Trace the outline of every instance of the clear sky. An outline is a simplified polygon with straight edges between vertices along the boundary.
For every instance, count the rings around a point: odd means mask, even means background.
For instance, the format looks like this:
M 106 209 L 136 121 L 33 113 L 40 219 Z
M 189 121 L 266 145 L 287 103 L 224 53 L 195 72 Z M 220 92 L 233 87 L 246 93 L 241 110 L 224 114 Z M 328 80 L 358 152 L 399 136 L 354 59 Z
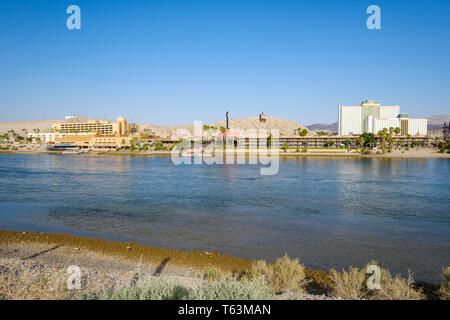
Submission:
M 233 117 L 255 116 L 263 111 L 268 115 L 291 119 L 307 125 L 316 122 L 336 122 L 338 105 L 357 105 L 367 98 L 379 101 L 385 105 L 400 105 L 402 111 L 414 117 L 420 117 L 450 112 L 450 0 L 418 1 L 359 1 L 317 0 L 313 1 L 215 0 L 204 1 L 70 0 L 0 0 L 0 121 L 51 119 L 72 115 L 113 119 L 120 115 L 137 122 L 165 125 L 190 124 L 196 119 L 208 123 L 222 120 L 226 110 Z M 68 30 L 66 26 L 66 7 L 76 3 L 81 9 L 81 30 Z M 381 8 L 381 30 L 368 30 L 366 8 L 374 3 Z

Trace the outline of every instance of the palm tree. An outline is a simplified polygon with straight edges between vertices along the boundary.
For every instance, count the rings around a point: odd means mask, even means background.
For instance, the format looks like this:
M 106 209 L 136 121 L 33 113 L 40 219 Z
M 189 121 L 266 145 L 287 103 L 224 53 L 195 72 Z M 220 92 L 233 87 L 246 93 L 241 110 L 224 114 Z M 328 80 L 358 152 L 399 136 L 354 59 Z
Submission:
M 437 147 L 438 146 L 441 139 L 440 137 L 435 137 L 435 146 Z
M 273 138 L 272 133 L 270 133 L 267 139 L 267 147 L 271 147 L 273 140 Z
M 387 141 L 389 145 L 388 153 L 389 152 L 393 151 L 392 150 L 392 146 L 394 141 L 393 138 L 393 134 L 395 131 L 396 130 L 392 127 L 390 127 L 389 130 L 389 134 L 387 136 Z
M 409 150 L 411 135 L 409 134 L 407 134 L 407 141 L 406 150 Z
M 361 136 L 355 139 L 356 144 L 360 146 L 361 151 L 362 151 L 362 147 L 364 146 L 365 141 L 364 137 Z
M 386 143 L 388 139 L 388 134 L 389 136 L 388 130 L 385 128 L 384 128 L 378 132 L 378 135 L 381 141 L 381 145 L 383 154 L 386 153 Z

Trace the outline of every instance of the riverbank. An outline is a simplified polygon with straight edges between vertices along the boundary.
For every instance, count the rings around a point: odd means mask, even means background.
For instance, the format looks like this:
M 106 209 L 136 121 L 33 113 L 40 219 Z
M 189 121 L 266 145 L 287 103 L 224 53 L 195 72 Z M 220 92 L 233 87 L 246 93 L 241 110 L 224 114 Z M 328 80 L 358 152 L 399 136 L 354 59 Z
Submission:
M 66 271 L 69 266 L 80 267 L 82 278 L 81 282 L 82 290 L 78 293 L 87 297 L 94 292 L 97 294 L 103 290 L 123 287 L 145 275 L 148 282 L 166 286 L 182 286 L 186 289 L 193 291 L 210 286 L 212 281 L 219 281 L 226 273 L 237 279 L 249 272 L 254 262 L 248 259 L 237 258 L 213 252 L 190 252 L 147 246 L 136 243 L 126 243 L 107 241 L 101 239 L 80 237 L 61 234 L 9 231 L 0 230 L 0 299 L 55 299 L 80 298 L 80 296 L 67 296 L 66 283 L 67 276 Z M 306 292 L 285 292 L 274 297 L 281 300 L 292 299 L 321 300 L 333 299 L 329 294 L 333 284 L 330 274 L 326 272 L 305 269 L 307 283 Z M 430 299 L 437 299 L 435 292 L 439 287 L 422 283 L 418 285 Z M 51 285 L 53 290 L 48 291 L 43 289 L 43 279 L 48 282 L 44 285 Z M 17 286 L 27 286 L 22 290 L 17 290 Z
M 289 151 L 285 152 L 280 149 L 279 156 L 282 157 L 319 157 L 360 158 L 409 158 L 424 159 L 428 158 L 445 159 L 450 159 L 450 153 L 440 153 L 434 150 L 420 150 L 413 150 L 405 151 L 395 150 L 390 153 L 383 154 L 374 152 L 373 150 L 371 154 L 363 154 L 355 152 L 327 152 L 323 150 L 318 151 L 298 152 L 291 152 Z M 87 153 L 75 154 L 72 155 L 81 156 L 171 156 L 171 151 L 111 151 L 107 152 L 97 151 Z M 62 154 L 61 152 L 45 151 L 0 151 L 0 154 Z M 235 155 L 240 156 L 248 156 L 248 152 L 235 152 Z
M 80 237 L 62 234 L 55 234 L 32 232 L 24 232 L 0 230 L 0 279 L 7 269 L 13 269 L 20 273 L 35 273 L 37 269 L 42 274 L 57 274 L 58 270 L 65 270 L 68 266 L 75 265 L 80 267 L 85 278 L 83 283 L 88 286 L 89 290 L 98 291 L 105 285 L 112 287 L 126 284 L 133 280 L 137 273 L 145 274 L 155 281 L 161 280 L 170 283 L 182 284 L 186 288 L 194 289 L 208 284 L 212 271 L 214 276 L 228 274 L 239 277 L 248 272 L 254 261 L 247 259 L 231 257 L 227 255 L 213 252 L 190 252 L 147 246 L 136 243 L 126 243 L 107 241 L 101 239 Z M 331 284 L 327 273 L 322 271 L 306 270 L 306 274 L 310 282 L 309 286 L 310 292 L 302 295 L 301 299 L 328 299 L 325 295 Z M 283 299 L 300 298 L 292 292 L 278 298 Z M 0 300 L 5 293 L 0 281 Z

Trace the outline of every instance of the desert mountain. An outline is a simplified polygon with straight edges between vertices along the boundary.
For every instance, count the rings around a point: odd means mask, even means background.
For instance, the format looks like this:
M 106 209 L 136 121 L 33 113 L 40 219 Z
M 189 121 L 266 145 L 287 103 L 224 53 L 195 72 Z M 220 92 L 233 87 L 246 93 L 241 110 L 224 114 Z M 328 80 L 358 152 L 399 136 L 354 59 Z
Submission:
M 434 115 L 426 118 L 428 121 L 428 129 L 440 129 L 442 128 L 444 123 L 449 123 L 450 121 L 450 115 Z
M 280 118 L 276 117 L 265 116 L 266 120 L 265 122 L 260 122 L 259 117 L 239 118 L 234 118 L 230 119 L 229 127 L 232 129 L 239 129 L 243 130 L 254 129 L 268 129 L 266 130 L 278 129 L 281 136 L 282 135 L 293 135 L 295 130 L 300 128 L 302 129 L 306 127 L 297 122 L 290 120 Z M 226 127 L 226 121 L 224 120 L 219 122 L 213 123 L 212 126 L 219 127 Z
M 327 124 L 323 123 L 317 123 L 307 126 L 308 129 L 314 131 L 324 131 L 333 133 L 337 133 L 338 129 L 338 122 L 334 122 L 336 123 Z
M 297 122 L 276 117 L 265 116 L 266 120 L 265 122 L 260 122 L 259 117 L 239 118 L 230 118 L 229 125 L 230 129 L 248 130 L 249 129 L 266 129 L 269 131 L 273 129 L 278 129 L 281 135 L 293 135 L 295 130 L 299 128 L 304 129 L 305 127 Z M 183 128 L 188 130 L 192 135 L 194 129 L 193 125 L 181 126 L 160 126 L 149 124 L 143 124 L 142 129 L 150 129 L 158 135 L 162 137 L 167 137 L 171 135 L 174 130 Z M 222 127 L 226 127 L 226 120 L 210 124 L 209 124 L 210 125 L 218 128 Z

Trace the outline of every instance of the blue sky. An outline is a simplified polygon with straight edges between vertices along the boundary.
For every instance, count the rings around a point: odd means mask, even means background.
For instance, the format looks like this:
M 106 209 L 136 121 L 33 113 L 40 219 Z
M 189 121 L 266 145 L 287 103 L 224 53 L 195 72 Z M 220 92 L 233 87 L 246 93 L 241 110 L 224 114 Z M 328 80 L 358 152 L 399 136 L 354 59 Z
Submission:
M 248 1 L 244 0 L 176 1 L 18 0 L 0 0 L 0 121 L 7 121 L 61 118 L 69 114 L 113 119 L 120 115 L 137 122 L 165 125 L 190 124 L 196 119 L 208 123 L 222 120 L 227 109 L 232 117 L 254 116 L 263 111 L 268 115 L 286 118 L 306 124 L 337 121 L 337 105 L 356 105 L 367 98 L 377 100 L 386 105 L 400 105 L 402 111 L 416 117 L 450 112 L 450 1 L 324 1 Z M 73 3 L 81 7 L 82 30 L 67 30 L 66 25 L 66 8 Z M 366 8 L 372 4 L 380 5 L 382 30 L 366 29 Z

